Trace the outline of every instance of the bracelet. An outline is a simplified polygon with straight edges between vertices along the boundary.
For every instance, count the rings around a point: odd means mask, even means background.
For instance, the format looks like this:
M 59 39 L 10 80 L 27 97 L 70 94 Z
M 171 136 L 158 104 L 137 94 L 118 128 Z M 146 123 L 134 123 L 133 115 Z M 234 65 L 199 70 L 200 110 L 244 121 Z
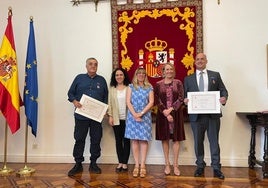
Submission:
M 144 112 L 143 111 L 140 112 L 143 116 Z

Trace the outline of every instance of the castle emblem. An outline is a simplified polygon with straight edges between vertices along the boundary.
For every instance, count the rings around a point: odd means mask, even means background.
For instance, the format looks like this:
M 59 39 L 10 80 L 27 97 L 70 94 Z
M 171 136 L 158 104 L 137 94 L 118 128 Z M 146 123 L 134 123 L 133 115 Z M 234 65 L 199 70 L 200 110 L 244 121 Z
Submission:
M 162 77 L 162 68 L 165 63 L 169 62 L 174 64 L 174 48 L 170 48 L 168 52 L 167 53 L 166 49 L 168 45 L 166 41 L 160 40 L 155 37 L 155 39 L 146 42 L 145 44 L 145 48 L 146 50 L 144 54 L 143 48 L 139 50 L 139 58 L 138 62 L 140 67 L 144 67 L 146 70 L 148 76 L 153 78 L 157 78 Z

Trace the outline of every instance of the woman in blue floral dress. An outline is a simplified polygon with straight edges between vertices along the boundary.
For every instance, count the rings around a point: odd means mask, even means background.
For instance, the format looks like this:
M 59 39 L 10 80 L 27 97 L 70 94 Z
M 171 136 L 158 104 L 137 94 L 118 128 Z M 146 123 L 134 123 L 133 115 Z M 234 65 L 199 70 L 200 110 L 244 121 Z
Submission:
M 125 137 L 131 139 L 131 143 L 133 156 L 135 161 L 135 166 L 133 172 L 133 177 L 138 177 L 139 174 L 141 178 L 146 176 L 146 168 L 145 163 L 147 155 L 148 149 L 148 141 L 152 140 L 152 127 L 151 108 L 154 103 L 154 98 L 153 87 L 149 82 L 144 68 L 138 68 L 135 72 L 132 82 L 129 86 L 126 99 L 128 110 L 127 114 L 126 123 Z

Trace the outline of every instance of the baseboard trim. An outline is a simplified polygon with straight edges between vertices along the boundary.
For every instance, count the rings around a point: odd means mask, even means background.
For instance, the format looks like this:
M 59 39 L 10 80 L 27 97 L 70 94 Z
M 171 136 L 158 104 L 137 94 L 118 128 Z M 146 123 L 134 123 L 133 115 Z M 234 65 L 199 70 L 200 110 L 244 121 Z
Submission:
M 35 156 L 28 156 L 27 161 L 29 163 L 74 163 L 73 157 L 71 155 L 67 156 L 59 156 L 43 155 L 41 156 L 37 155 Z M 222 166 L 239 167 L 248 167 L 248 159 L 246 158 L 232 159 L 222 158 L 221 160 Z M 98 163 L 107 164 L 116 164 L 117 160 L 116 156 L 102 156 L 98 159 Z M 148 156 L 147 159 L 147 164 L 164 164 L 164 160 L 163 156 Z M 180 157 L 179 158 L 179 165 L 195 165 L 195 158 L 191 157 L 188 157 L 182 156 Z M 7 164 L 8 162 L 15 163 L 21 163 L 25 162 L 24 160 L 24 156 L 20 155 L 9 155 L 7 158 Z M 129 160 L 129 164 L 133 164 L 134 162 L 133 156 L 130 156 Z M 207 164 L 207 166 L 210 166 L 210 158 L 205 158 L 205 160 Z M 89 163 L 89 156 L 85 156 L 85 163 Z M 0 160 L 3 161 L 4 157 L 3 155 L 0 155 Z M 172 161 L 172 158 L 169 160 Z

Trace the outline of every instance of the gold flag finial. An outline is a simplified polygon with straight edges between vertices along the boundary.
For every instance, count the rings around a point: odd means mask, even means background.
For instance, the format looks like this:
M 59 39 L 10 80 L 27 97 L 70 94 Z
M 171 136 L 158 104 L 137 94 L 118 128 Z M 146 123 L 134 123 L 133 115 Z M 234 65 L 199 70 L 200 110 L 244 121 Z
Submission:
M 12 7 L 9 7 L 8 10 L 8 15 L 11 16 L 12 16 Z

